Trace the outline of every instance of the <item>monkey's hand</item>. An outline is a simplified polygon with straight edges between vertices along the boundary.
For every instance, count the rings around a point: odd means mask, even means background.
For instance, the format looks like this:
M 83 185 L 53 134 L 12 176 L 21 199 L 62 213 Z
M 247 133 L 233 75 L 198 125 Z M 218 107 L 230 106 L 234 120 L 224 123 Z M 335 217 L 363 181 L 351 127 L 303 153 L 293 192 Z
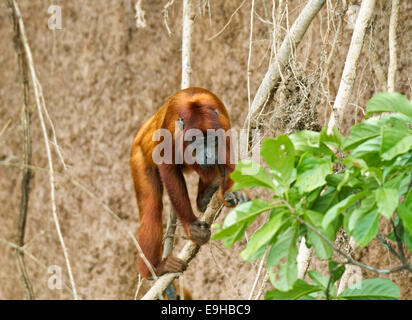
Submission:
M 251 200 L 250 196 L 249 195 L 246 191 L 239 190 L 237 191 L 226 191 L 224 195 L 225 205 L 229 207 L 233 207 L 241 203 Z
M 166 257 L 156 269 L 156 276 L 160 276 L 166 273 L 180 273 L 186 270 L 187 266 L 187 264 L 181 260 L 171 255 L 170 255 Z
M 210 238 L 211 234 L 210 230 L 210 226 L 205 222 L 199 221 L 194 221 L 190 226 L 190 239 L 198 245 L 200 246 L 207 242 Z

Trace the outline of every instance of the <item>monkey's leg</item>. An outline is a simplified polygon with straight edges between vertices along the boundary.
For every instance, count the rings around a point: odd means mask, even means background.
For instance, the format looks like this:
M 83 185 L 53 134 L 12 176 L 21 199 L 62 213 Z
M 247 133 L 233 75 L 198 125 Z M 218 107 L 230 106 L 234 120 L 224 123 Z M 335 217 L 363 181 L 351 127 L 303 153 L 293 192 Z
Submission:
M 142 250 L 144 255 L 153 267 L 157 276 L 167 272 L 181 272 L 186 268 L 185 264 L 175 257 L 170 256 L 161 261 L 163 235 L 162 216 L 163 205 L 162 201 L 163 187 L 156 167 L 151 167 L 145 160 L 139 147 L 132 149 L 132 155 L 130 163 L 135 186 L 137 201 L 139 209 L 140 223 L 138 233 L 138 242 Z M 152 275 L 148 267 L 139 254 L 138 263 L 139 273 L 145 278 L 151 277 Z

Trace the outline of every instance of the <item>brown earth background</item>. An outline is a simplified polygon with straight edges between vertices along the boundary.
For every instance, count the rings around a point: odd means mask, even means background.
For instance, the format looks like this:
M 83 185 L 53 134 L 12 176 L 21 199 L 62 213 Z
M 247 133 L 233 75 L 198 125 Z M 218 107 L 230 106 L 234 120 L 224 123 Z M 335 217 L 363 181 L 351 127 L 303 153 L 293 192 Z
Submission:
M 169 9 L 169 24 L 173 34 L 169 37 L 163 22 L 162 9 L 166 1 L 142 1 L 147 24 L 146 28 L 137 28 L 133 0 L 52 0 L 20 0 L 19 3 L 39 78 L 43 88 L 47 107 L 56 129 L 57 139 L 68 167 L 67 173 L 78 180 L 119 215 L 125 224 L 135 233 L 138 226 L 138 214 L 128 162 L 131 143 L 136 130 L 168 97 L 180 88 L 181 60 L 181 1 L 176 1 Z M 130 239 L 115 221 L 94 199 L 59 175 L 56 192 L 58 213 L 80 297 L 88 299 L 133 299 L 137 284 L 136 249 Z M 250 23 L 250 0 L 241 7 L 225 30 L 211 42 L 207 40 L 223 28 L 242 1 L 228 0 L 210 0 L 210 13 L 203 14 L 196 1 L 196 17 L 192 41 L 192 85 L 206 88 L 216 93 L 226 105 L 234 127 L 239 128 L 243 125 L 248 109 L 247 69 Z M 287 126 L 278 122 L 279 118 L 293 120 L 293 106 L 302 101 L 303 88 L 313 88 L 330 48 L 339 18 L 340 1 L 331 0 L 322 10 L 309 29 L 297 51 L 291 78 L 280 88 L 272 108 L 281 111 L 281 116 L 268 113 L 264 135 L 285 131 Z M 243 262 L 238 255 L 245 244 L 244 239 L 230 250 L 214 240 L 202 247 L 184 275 L 184 283 L 196 299 L 248 299 L 259 265 Z M 0 1 L 0 129 L 9 124 L 0 138 L 0 161 L 22 162 L 21 108 L 22 98 L 11 26 L 5 1 Z M 362 119 L 365 103 L 372 95 L 386 87 L 376 76 L 376 69 L 388 70 L 388 25 L 390 13 L 390 1 L 378 0 L 374 16 L 374 27 L 368 31 L 349 108 L 345 117 L 345 128 Z M 54 265 L 62 267 L 65 283 L 69 281 L 51 213 L 49 184 L 47 173 L 35 171 L 31 186 L 26 238 L 28 242 L 27 250 L 48 267 Z M 0 166 L 0 238 L 15 242 L 21 189 L 21 170 L 8 166 Z M 272 3 L 268 0 L 266 13 L 262 1 L 256 1 L 253 35 L 253 47 L 250 70 L 252 99 L 265 73 L 269 62 L 271 41 L 270 28 Z M 336 93 L 351 37 L 350 17 L 347 13 L 332 62 L 327 69 L 328 79 L 324 81 L 319 101 L 315 104 L 319 125 L 325 125 Z M 411 98 L 412 2 L 403 0 L 400 11 L 398 68 L 396 90 Z M 23 299 L 24 295 L 13 249 L 0 243 L 0 299 Z M 47 284 L 50 276 L 47 270 L 30 259 L 26 261 L 37 299 L 69 299 L 73 296 L 65 290 L 50 290 Z M 387 250 L 373 241 L 369 246 L 355 253 L 364 262 L 380 269 L 397 264 Z M 47 168 L 47 160 L 38 115 L 32 112 L 33 166 Z M 403 272 L 389 276 L 401 289 L 401 299 L 412 299 L 412 280 L 410 274 Z M 48 30 L 48 7 L 53 4 L 62 6 L 63 30 Z M 282 25 L 286 28 L 292 24 L 306 1 L 288 1 L 288 12 L 283 16 Z M 189 175 L 188 180 L 192 202 L 195 197 L 197 177 Z M 61 172 L 63 168 L 54 151 L 55 169 Z M 142 295 L 151 283 L 145 282 L 138 296 Z M 164 216 L 168 213 L 169 203 L 166 195 Z M 275 42 L 279 42 L 285 35 L 282 29 Z M 376 51 L 377 61 L 371 59 L 371 49 Z M 256 229 L 263 221 L 257 221 L 251 228 Z M 175 243 L 180 248 L 184 242 L 181 238 Z M 321 270 L 326 270 L 324 264 L 317 262 Z M 376 276 L 363 272 L 364 277 Z M 30 104 L 34 111 L 34 98 Z

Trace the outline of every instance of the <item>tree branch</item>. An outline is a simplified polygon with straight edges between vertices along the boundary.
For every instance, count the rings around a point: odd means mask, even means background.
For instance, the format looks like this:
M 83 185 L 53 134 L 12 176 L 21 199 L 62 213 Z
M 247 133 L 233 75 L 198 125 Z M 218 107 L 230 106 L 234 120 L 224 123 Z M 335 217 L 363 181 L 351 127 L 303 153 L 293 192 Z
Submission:
M 145 295 L 141 300 L 149 300 L 158 299 L 166 289 L 170 285 L 174 279 L 181 275 L 179 273 L 168 273 L 161 276 L 154 284 L 151 288 Z M 217 196 L 217 193 L 215 193 L 211 200 L 205 213 L 203 216 L 203 220 L 210 225 L 211 225 L 220 212 L 223 206 Z M 187 264 L 195 257 L 200 247 L 193 242 L 189 240 L 186 244 L 177 256 L 177 257 L 183 261 Z
M 314 232 L 320 237 L 329 245 L 331 246 L 333 250 L 345 258 L 347 260 L 342 264 L 348 264 L 355 265 L 370 271 L 380 274 L 387 274 L 400 271 L 407 268 L 404 266 L 397 267 L 393 269 L 376 269 L 367 265 L 361 263 L 355 260 L 347 254 L 334 245 L 335 244 L 331 241 L 321 232 L 310 224 L 305 221 L 299 216 L 296 213 L 293 207 L 285 200 L 281 200 L 288 208 L 290 211 L 296 218 L 299 222 L 307 227 Z
M 29 68 L 33 85 L 37 109 L 44 140 L 47 156 L 49 169 L 50 191 L 53 218 L 58 236 L 62 249 L 73 292 L 74 299 L 77 300 L 78 298 L 77 292 L 71 267 L 66 246 L 62 235 L 57 213 L 55 198 L 55 181 L 52 156 L 46 127 L 43 116 L 43 110 L 45 108 L 43 95 L 41 86 L 35 71 L 31 50 L 28 43 L 23 22 L 19 8 L 17 4 L 16 0 L 8 0 L 9 6 L 12 8 L 13 12 L 17 19 L 25 55 L 27 60 L 28 68 Z
M 277 89 L 277 87 L 281 79 L 281 75 L 284 71 L 292 54 L 301 41 L 305 33 L 316 15 L 324 5 L 325 0 L 309 0 L 308 2 L 294 23 L 289 33 L 288 33 L 283 41 L 278 53 L 271 63 L 265 76 L 259 87 L 251 106 L 248 116 L 252 120 L 257 115 L 272 98 Z

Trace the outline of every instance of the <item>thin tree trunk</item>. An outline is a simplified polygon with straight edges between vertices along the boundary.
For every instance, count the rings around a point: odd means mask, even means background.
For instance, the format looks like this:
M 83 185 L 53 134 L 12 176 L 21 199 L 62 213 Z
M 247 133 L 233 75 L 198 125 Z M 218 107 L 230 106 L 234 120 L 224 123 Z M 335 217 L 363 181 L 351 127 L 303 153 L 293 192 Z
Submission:
M 190 79 L 192 70 L 191 67 L 191 39 L 193 27 L 194 20 L 195 16 L 192 9 L 192 0 L 183 0 L 183 19 L 182 42 L 182 72 L 181 89 L 184 89 L 190 87 Z
M 17 244 L 23 249 L 25 242 L 25 235 L 29 197 L 30 187 L 30 182 L 32 175 L 31 169 L 30 169 L 32 153 L 31 142 L 32 144 L 30 127 L 31 123 L 31 114 L 29 106 L 29 82 L 28 77 L 27 62 L 23 53 L 23 48 L 17 16 L 13 10 L 11 10 L 11 15 L 13 27 L 15 33 L 14 42 L 17 58 L 19 70 L 19 75 L 22 85 L 23 100 L 22 117 L 23 141 L 23 162 L 21 190 L 20 210 L 17 233 Z M 24 250 L 16 250 L 17 264 L 20 272 L 25 293 L 26 299 L 32 300 L 35 298 L 33 289 L 29 277 L 25 263 L 24 254 Z
M 329 121 L 328 128 L 332 128 L 336 125 L 340 130 L 341 122 L 350 98 L 352 94 L 353 85 L 356 78 L 357 63 L 361 52 L 367 27 L 371 18 L 375 5 L 375 0 L 364 0 L 361 5 L 361 6 L 356 23 L 351 42 L 348 52 L 344 68 L 340 84 Z
M 388 84 L 387 84 L 389 92 L 395 92 L 395 83 L 397 67 L 397 30 L 399 14 L 399 0 L 392 0 L 392 4 L 390 21 L 389 28 L 389 50 L 390 56 L 388 72 Z

